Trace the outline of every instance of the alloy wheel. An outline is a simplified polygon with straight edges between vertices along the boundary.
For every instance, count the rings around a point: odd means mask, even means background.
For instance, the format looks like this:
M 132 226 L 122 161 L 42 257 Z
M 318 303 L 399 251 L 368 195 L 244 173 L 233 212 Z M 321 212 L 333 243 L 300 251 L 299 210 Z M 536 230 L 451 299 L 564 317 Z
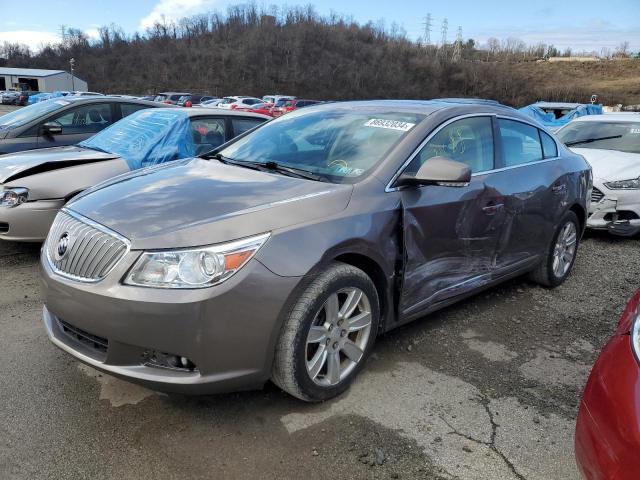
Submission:
M 317 313 L 312 323 L 307 337 L 306 348 L 306 368 L 311 379 L 317 384 L 323 386 L 332 386 L 338 384 L 351 373 L 362 359 L 371 333 L 372 318 L 370 301 L 365 293 L 358 288 L 345 288 L 331 295 Z
M 558 236 L 554 249 L 552 266 L 554 274 L 557 278 L 563 277 L 569 271 L 575 255 L 577 243 L 577 230 L 575 224 L 572 222 L 567 222 L 562 228 Z

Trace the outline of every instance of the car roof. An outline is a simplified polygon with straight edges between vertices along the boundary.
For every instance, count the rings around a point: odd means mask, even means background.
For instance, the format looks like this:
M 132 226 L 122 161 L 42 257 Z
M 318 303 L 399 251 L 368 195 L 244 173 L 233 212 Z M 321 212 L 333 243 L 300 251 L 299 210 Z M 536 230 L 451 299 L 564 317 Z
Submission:
M 324 102 L 307 108 L 322 109 L 334 109 L 338 108 L 353 109 L 373 109 L 390 110 L 408 113 L 416 113 L 428 115 L 436 111 L 464 107 L 474 107 L 472 111 L 480 111 L 479 107 L 483 107 L 482 110 L 488 112 L 504 113 L 531 121 L 532 119 L 521 114 L 517 110 L 492 100 L 488 100 L 468 98 L 439 98 L 441 99 L 423 100 L 371 100 L 336 102 Z
M 226 116 L 231 117 L 235 116 L 242 117 L 248 117 L 264 119 L 271 119 L 271 117 L 256 113 L 245 111 L 237 111 L 229 109 L 201 108 L 183 108 L 177 107 L 189 117 L 204 116 Z M 166 108 L 174 111 L 176 110 L 173 108 Z M 162 107 L 157 110 L 161 110 L 166 107 Z
M 100 96 L 66 96 L 54 98 L 50 100 L 61 100 L 72 103 L 101 103 L 106 101 L 118 103 L 132 103 L 153 106 L 157 106 L 159 103 L 150 101 L 131 98 L 126 98 L 115 96 L 102 95 Z
M 586 104 L 581 103 L 561 102 L 549 102 L 542 101 L 532 104 L 540 108 L 561 109 L 574 109 Z
M 620 122 L 636 122 L 640 121 L 640 112 L 616 112 L 614 113 L 607 113 L 600 115 L 587 115 L 575 118 L 573 121 L 578 121 L 582 122 L 586 121 L 593 122 L 604 121 L 611 122 L 609 121 Z

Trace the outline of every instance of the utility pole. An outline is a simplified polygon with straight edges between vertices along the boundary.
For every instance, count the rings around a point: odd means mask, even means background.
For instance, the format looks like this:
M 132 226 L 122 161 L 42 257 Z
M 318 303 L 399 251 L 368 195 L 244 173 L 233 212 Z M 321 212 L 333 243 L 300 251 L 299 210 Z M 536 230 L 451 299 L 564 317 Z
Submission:
M 423 24 L 424 26 L 424 45 L 426 46 L 430 46 L 431 44 L 431 35 L 432 21 L 432 17 L 431 13 L 428 13 Z
M 67 26 L 63 24 L 59 26 L 60 32 L 61 41 L 64 43 L 66 35 Z
M 447 43 L 448 20 L 447 18 L 446 18 L 445 18 L 442 23 L 441 32 L 442 33 L 442 37 L 441 44 L 442 48 L 445 48 Z
M 73 58 L 72 57 L 69 61 L 71 72 L 72 80 L 72 91 L 74 91 L 75 92 L 74 75 L 75 59 Z
M 456 39 L 456 43 L 455 41 L 452 59 L 453 62 L 457 62 L 461 59 L 462 41 L 462 28 L 460 25 L 458 28 Z

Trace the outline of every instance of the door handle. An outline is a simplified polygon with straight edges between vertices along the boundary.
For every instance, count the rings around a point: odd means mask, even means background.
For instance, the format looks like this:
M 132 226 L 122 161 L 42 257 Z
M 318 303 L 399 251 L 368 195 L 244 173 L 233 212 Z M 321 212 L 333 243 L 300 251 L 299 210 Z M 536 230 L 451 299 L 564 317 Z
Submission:
M 567 188 L 566 184 L 555 184 L 552 186 L 552 190 L 554 194 L 561 194 L 565 192 Z
M 494 215 L 504 207 L 504 204 L 500 203 L 495 203 L 491 202 L 481 209 L 486 215 Z

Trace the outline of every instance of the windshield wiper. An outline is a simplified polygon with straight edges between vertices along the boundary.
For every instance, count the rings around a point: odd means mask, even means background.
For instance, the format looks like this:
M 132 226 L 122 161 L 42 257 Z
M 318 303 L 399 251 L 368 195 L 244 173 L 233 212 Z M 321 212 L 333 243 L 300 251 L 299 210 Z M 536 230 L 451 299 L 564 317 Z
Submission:
M 308 179 L 316 181 L 325 181 L 326 179 L 322 176 L 303 169 L 298 168 L 289 166 L 281 165 L 274 161 L 268 161 L 264 163 L 256 162 L 257 165 L 263 165 L 266 169 L 275 171 L 281 173 L 288 174 L 302 178 Z
M 281 165 L 273 161 L 261 162 L 257 162 L 246 160 L 238 160 L 223 156 L 219 152 L 207 158 L 212 158 L 218 160 L 223 163 L 251 168 L 257 170 L 275 171 L 283 174 L 316 181 L 327 181 L 323 176 L 315 174 L 306 170 L 288 166 Z
M 580 144 L 596 142 L 597 141 L 612 139 L 620 138 L 623 136 L 621 135 L 612 135 L 614 136 L 599 137 L 595 138 L 591 138 L 580 140 L 565 143 L 566 146 L 572 146 Z

